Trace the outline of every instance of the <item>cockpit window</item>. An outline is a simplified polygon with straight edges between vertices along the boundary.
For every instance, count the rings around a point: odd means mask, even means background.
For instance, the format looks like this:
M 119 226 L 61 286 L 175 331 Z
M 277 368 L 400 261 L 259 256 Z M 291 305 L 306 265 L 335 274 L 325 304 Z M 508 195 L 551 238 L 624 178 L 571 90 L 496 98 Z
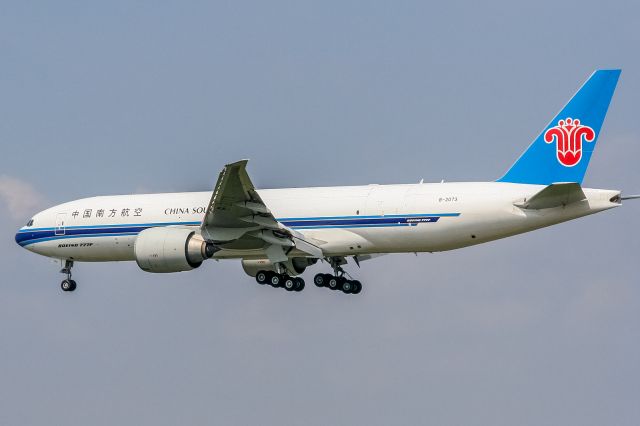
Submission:
M 31 227 L 33 224 L 34 220 L 32 219 L 31 219 L 27 222 L 26 226 L 29 227 Z

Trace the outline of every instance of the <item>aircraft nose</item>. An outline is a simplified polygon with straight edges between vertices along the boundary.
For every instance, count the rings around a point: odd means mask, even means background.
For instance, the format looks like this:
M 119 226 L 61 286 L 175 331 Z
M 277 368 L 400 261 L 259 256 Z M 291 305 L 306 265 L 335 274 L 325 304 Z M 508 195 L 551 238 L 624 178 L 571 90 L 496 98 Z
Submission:
M 27 247 L 29 246 L 25 247 L 25 243 L 31 238 L 32 238 L 32 233 L 28 232 L 23 228 L 20 228 L 15 235 L 15 239 L 16 243 L 22 247 L 29 248 Z
M 17 244 L 31 251 L 28 245 L 29 241 L 33 239 L 35 235 L 33 225 L 34 227 L 34 221 L 37 215 L 31 218 L 25 225 L 18 229 L 15 235 L 15 240 Z

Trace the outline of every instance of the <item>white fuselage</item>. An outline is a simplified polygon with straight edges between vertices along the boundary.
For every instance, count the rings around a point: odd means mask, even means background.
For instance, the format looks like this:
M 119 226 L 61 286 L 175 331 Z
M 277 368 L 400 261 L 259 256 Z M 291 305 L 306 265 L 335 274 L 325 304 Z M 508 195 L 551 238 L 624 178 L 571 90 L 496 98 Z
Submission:
M 278 189 L 260 190 L 259 194 L 278 221 L 320 242 L 326 256 L 350 256 L 359 254 L 444 251 L 477 244 L 529 231 L 619 206 L 612 200 L 620 191 L 583 189 L 587 199 L 567 206 L 538 210 L 527 210 L 513 205 L 539 192 L 545 186 L 493 182 L 481 183 L 448 183 Z M 32 226 L 22 227 L 15 238 L 18 243 L 33 252 L 50 257 L 80 261 L 115 261 L 134 260 L 134 246 L 137 234 L 146 228 L 164 226 L 186 226 L 199 229 L 212 192 L 191 192 L 91 197 L 61 204 L 34 215 Z M 263 250 L 223 250 L 216 253 L 215 258 L 235 258 L 256 259 L 265 257 Z

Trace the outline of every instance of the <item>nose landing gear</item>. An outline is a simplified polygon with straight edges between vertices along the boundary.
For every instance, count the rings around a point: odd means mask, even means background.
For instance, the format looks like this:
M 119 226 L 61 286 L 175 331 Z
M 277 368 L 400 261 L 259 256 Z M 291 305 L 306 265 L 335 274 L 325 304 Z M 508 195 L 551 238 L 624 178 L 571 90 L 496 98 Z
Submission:
M 72 273 L 73 261 L 66 259 L 64 268 L 62 268 L 60 272 L 67 275 L 65 276 L 68 277 L 61 282 L 61 289 L 64 291 L 74 291 L 76 288 L 76 282 L 71 279 Z

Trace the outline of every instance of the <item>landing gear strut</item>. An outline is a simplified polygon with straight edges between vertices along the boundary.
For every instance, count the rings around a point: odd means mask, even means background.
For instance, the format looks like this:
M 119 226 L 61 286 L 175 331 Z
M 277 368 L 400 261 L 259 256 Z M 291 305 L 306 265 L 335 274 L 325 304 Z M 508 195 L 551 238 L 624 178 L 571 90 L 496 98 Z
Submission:
M 61 283 L 61 289 L 64 291 L 74 291 L 76 288 L 76 282 L 71 279 L 72 273 L 73 261 L 69 260 L 65 260 L 65 266 L 61 269 L 60 273 L 66 274 L 66 278 Z

